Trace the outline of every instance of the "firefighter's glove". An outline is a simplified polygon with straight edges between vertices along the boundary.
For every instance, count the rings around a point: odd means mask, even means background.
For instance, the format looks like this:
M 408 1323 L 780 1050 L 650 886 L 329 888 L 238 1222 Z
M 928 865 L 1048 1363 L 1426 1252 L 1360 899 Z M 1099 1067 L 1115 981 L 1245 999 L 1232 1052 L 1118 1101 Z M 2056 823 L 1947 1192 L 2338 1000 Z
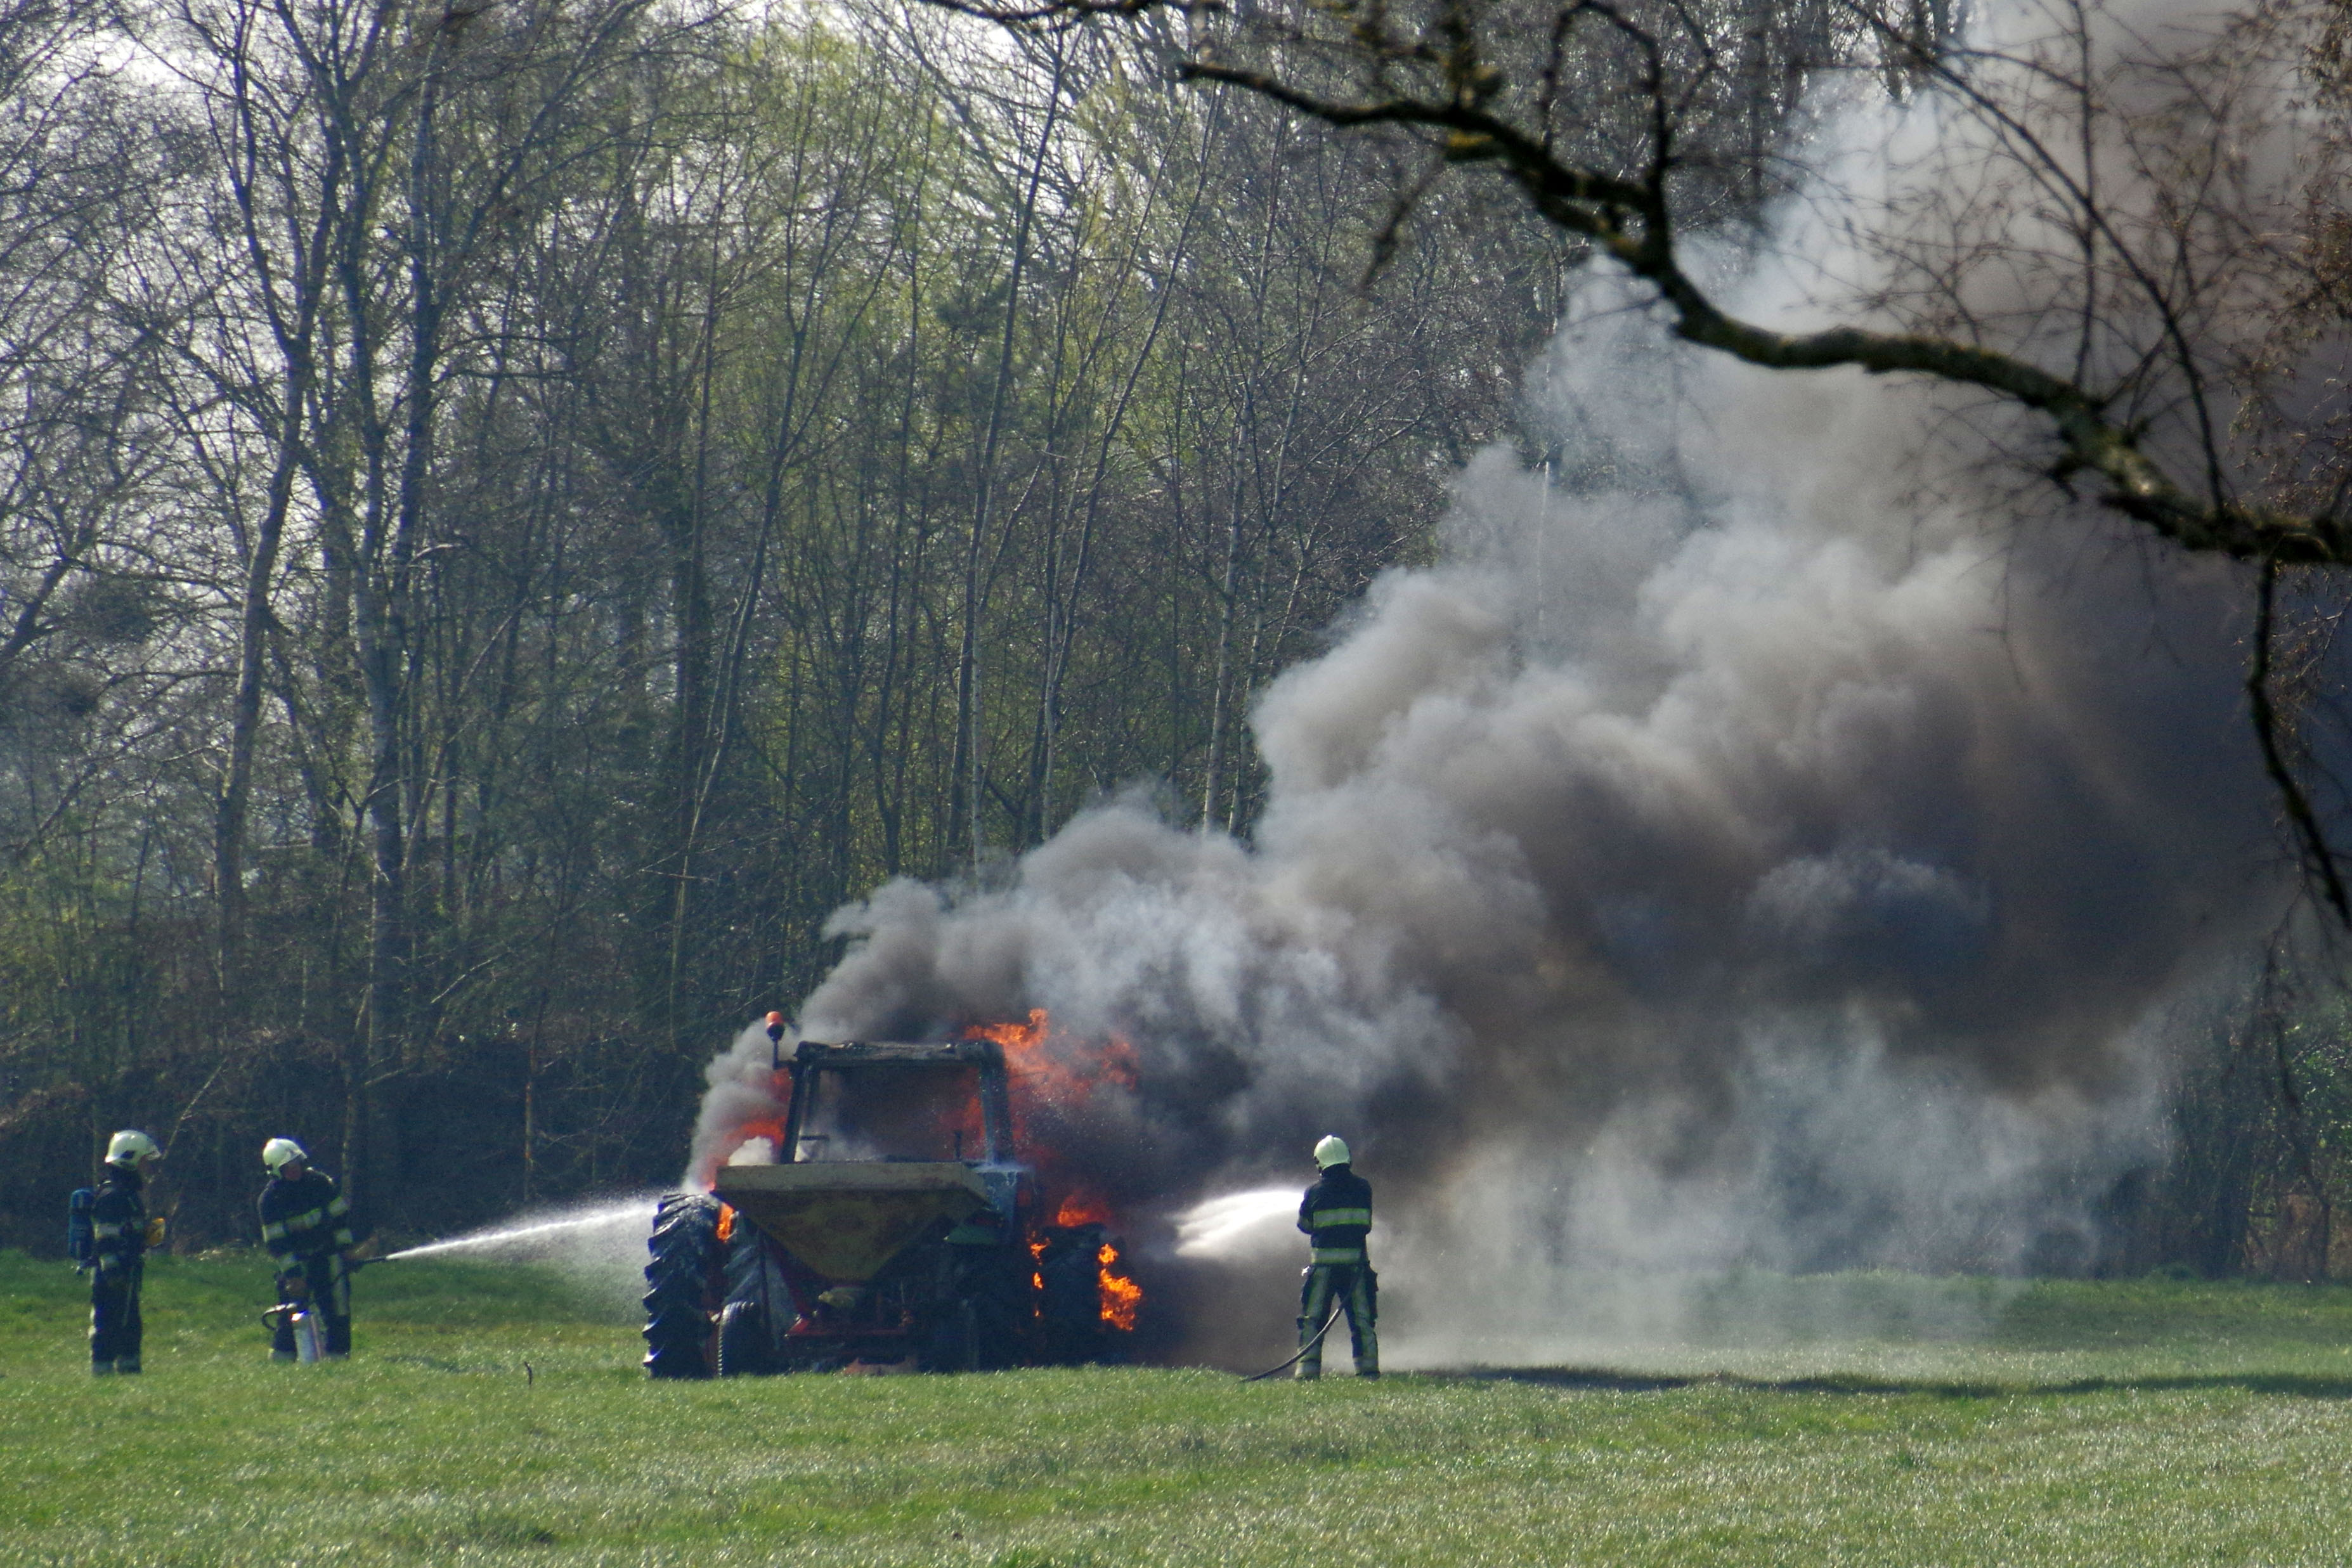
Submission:
M 165 1242 L 168 1228 L 167 1220 L 163 1216 L 149 1218 L 146 1224 L 144 1244 L 149 1249 L 161 1248 Z
M 308 1281 L 300 1274 L 281 1274 L 277 1277 L 277 1288 L 281 1302 L 299 1303 L 307 1301 L 310 1292 Z

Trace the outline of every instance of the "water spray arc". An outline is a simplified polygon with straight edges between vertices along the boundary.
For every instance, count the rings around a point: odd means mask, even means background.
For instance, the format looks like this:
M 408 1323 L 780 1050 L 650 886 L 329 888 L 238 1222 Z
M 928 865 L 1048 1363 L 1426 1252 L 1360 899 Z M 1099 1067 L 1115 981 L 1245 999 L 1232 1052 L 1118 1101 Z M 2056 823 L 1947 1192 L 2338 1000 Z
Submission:
M 520 1250 L 529 1253 L 541 1252 L 559 1239 L 603 1228 L 638 1225 L 652 1216 L 654 1198 L 637 1197 L 594 1207 L 583 1212 L 559 1218 L 509 1226 L 399 1249 L 374 1260 L 387 1262 L 466 1251 Z

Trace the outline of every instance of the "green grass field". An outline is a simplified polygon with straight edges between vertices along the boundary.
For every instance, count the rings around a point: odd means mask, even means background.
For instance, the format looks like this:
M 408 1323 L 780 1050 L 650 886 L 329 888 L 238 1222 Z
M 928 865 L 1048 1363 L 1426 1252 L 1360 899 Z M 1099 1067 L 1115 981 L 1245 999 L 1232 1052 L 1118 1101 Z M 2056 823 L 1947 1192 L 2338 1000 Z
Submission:
M 2352 1291 L 2164 1282 L 1971 1287 L 1989 1306 L 1974 1341 L 1801 1340 L 1655 1350 L 1580 1368 L 1249 1385 L 1208 1371 L 1130 1370 L 651 1385 L 638 1373 L 633 1328 L 531 1270 L 425 1263 L 362 1276 L 359 1355 L 342 1366 L 271 1366 L 254 1317 L 267 1271 L 255 1259 L 162 1260 L 149 1278 L 146 1376 L 93 1381 L 85 1369 L 83 1293 L 64 1266 L 0 1257 L 0 1563 L 723 1563 L 1091 1564 L 1821 1563 L 2337 1563 L 2352 1558 Z M 1813 1293 L 1868 1291 L 1870 1281 L 1775 1281 L 1783 1322 Z

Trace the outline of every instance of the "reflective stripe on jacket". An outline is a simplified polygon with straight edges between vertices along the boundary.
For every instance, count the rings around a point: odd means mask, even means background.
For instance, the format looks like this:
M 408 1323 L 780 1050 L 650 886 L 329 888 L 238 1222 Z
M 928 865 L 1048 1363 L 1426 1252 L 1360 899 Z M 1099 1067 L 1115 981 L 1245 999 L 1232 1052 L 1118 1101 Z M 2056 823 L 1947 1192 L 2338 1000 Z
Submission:
M 348 1224 L 349 1205 L 331 1176 L 312 1168 L 298 1178 L 272 1177 L 259 1197 L 258 1207 L 263 1243 L 280 1272 L 290 1270 L 299 1261 L 325 1255 L 337 1256 L 355 1244 Z
M 141 1264 L 146 1247 L 147 1221 L 143 1194 L 143 1176 L 135 1169 L 109 1164 L 95 1195 L 91 1211 L 97 1273 L 106 1277 L 123 1277 Z
M 1303 1197 L 1297 1226 L 1311 1237 L 1313 1262 L 1363 1262 L 1367 1235 L 1372 1222 L 1371 1186 L 1344 1164 L 1328 1167 Z

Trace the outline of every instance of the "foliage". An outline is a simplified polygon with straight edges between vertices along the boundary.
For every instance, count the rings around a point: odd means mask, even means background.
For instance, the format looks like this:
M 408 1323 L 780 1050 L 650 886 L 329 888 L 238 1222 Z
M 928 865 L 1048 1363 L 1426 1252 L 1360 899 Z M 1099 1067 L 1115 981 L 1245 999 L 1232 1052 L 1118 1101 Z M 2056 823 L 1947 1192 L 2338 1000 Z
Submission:
M 0 26 L 58 108 L 6 246 L 58 262 L 25 304 L 89 326 L 86 342 L 5 334 L 0 383 L 108 462 L 26 455 L 0 511 L 0 1235 L 38 1246 L 94 1135 L 135 1122 L 173 1136 L 167 1198 L 189 1239 L 245 1235 L 253 1148 L 273 1133 L 303 1137 L 383 1222 L 446 1230 L 545 1196 L 667 1180 L 681 1160 L 701 1065 L 744 1017 L 790 1003 L 832 959 L 831 912 L 893 875 L 985 875 L 1106 792 L 1158 779 L 1183 816 L 1246 831 L 1261 789 L 1242 723 L 1250 697 L 1381 570 L 1423 553 L 1453 465 L 1509 427 L 1511 380 L 1557 308 L 1559 247 L 1446 224 L 1369 295 L 1360 238 L 1385 172 L 1264 103 L 1181 89 L 1085 30 L 1013 44 L 919 7 L 788 8 L 754 23 L 687 0 L 416 13 L 364 0 L 299 8 L 203 0 L 67 14 L 25 0 Z
M 987 878 L 1108 791 L 1151 789 L 1181 821 L 1246 834 L 1262 800 L 1247 707 L 1382 570 L 1425 557 L 1449 474 L 1512 427 L 1515 374 L 1557 319 L 1568 269 L 1606 251 L 1664 289 L 1686 332 L 1765 361 L 1948 369 L 2063 417 L 2060 473 L 2165 471 L 2154 520 L 2266 565 L 2252 695 L 2307 859 L 2326 873 L 2321 745 L 2333 625 L 2324 593 L 2267 615 L 2278 561 L 2327 557 L 2339 493 L 2332 392 L 2298 425 L 2298 378 L 2334 350 L 2345 272 L 2336 131 L 2325 132 L 2283 229 L 2141 198 L 2240 187 L 2214 161 L 2285 61 L 2337 103 L 2343 29 L 2302 4 L 2250 10 L 2198 55 L 2066 56 L 2088 12 L 1982 58 L 1954 54 L 1950 7 L 1777 4 L 1192 7 L 1082 0 L 1012 33 L 886 0 L 744 14 L 699 0 L 608 0 L 419 11 L 381 0 L 144 0 L 117 7 L 0 0 L 0 1239 L 54 1247 L 55 1212 L 113 1125 L 149 1124 L 172 1145 L 163 1198 L 188 1242 L 247 1235 L 260 1139 L 298 1134 L 392 1228 L 446 1232 L 545 1197 L 668 1181 L 679 1166 L 702 1063 L 742 1020 L 801 996 L 836 955 L 833 914 L 893 876 Z M 1713 310 L 1678 245 L 1742 235 L 1802 183 L 1810 97 L 1839 83 L 1895 101 L 1933 89 L 1976 111 L 1955 152 L 2004 176 L 1930 185 L 2003 198 L 1882 234 L 1873 330 L 1768 342 Z M 2307 1274 L 2312 1205 L 2327 1223 L 2340 1019 L 2298 1013 L 2295 1069 L 2192 1074 L 2179 1109 L 2186 1161 L 2161 1195 L 2127 1195 L 2146 1260 Z M 2114 139 L 2131 178 L 2092 191 L 2048 151 Z M 2173 342 L 2174 307 L 2260 323 L 2257 341 Z M 1437 178 L 1456 164 L 1505 169 L 1518 195 Z M 1985 311 L 1982 279 L 2033 285 Z M 2307 1109 L 2268 1092 L 2307 1078 Z

